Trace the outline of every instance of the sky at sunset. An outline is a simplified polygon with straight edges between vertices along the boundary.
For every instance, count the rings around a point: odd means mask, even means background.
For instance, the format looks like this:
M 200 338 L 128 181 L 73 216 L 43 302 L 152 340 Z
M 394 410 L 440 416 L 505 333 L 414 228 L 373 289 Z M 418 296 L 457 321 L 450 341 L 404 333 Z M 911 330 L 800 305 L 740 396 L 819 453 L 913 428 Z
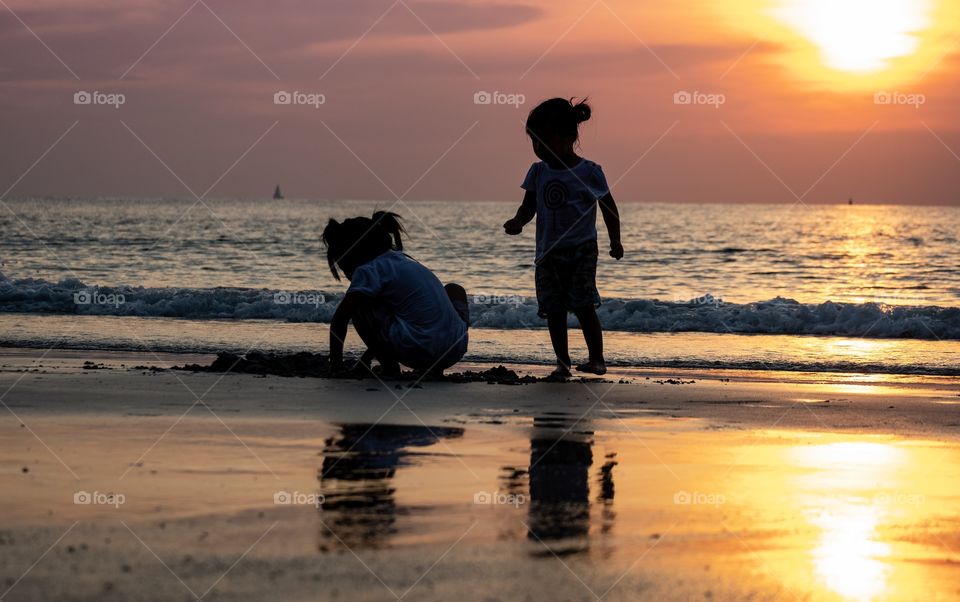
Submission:
M 279 183 L 288 197 L 316 199 L 380 199 L 519 200 L 519 183 L 534 158 L 522 127 L 527 112 L 537 101 L 554 96 L 589 96 L 595 116 L 581 131 L 582 154 L 602 164 L 620 202 L 846 202 L 957 204 L 960 199 L 960 34 L 960 10 L 955 0 L 672 0 L 668 3 L 630 0 L 474 1 L 398 0 L 1 0 L 0 9 L 1 190 L 6 198 L 32 196 L 263 197 Z M 274 102 L 277 92 L 299 92 L 290 105 Z M 89 104 L 77 104 L 77 94 L 99 92 Z

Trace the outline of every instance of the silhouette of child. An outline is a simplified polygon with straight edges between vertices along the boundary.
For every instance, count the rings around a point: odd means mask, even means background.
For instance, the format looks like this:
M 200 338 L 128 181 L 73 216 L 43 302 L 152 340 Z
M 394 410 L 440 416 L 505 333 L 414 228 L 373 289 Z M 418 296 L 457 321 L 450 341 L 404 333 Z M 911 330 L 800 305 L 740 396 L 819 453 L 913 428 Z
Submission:
M 503 224 L 506 234 L 517 235 L 536 215 L 536 267 L 535 278 L 539 315 L 546 318 L 558 365 L 552 376 L 559 378 L 569 377 L 571 364 L 567 338 L 567 314 L 572 311 L 578 318 L 589 352 L 589 361 L 577 366 L 578 371 L 601 375 L 607 372 L 603 352 L 602 327 L 596 312 L 600 299 L 595 280 L 598 257 L 596 210 L 598 204 L 610 239 L 610 257 L 620 260 L 624 253 L 621 242 L 619 213 L 600 166 L 577 155 L 574 148 L 579 138 L 579 124 L 590 119 L 591 110 L 584 100 L 574 105 L 571 99 L 553 98 L 542 103 L 531 111 L 526 121 L 526 131 L 531 139 L 534 153 L 541 160 L 531 166 L 521 187 L 527 192 L 515 216 Z
M 405 231 L 396 213 L 377 211 L 371 218 L 359 217 L 345 220 L 341 223 L 331 219 L 322 234 L 330 269 L 335 279 L 340 280 L 339 269 L 350 279 L 350 286 L 336 309 L 330 325 L 330 363 L 333 374 L 344 374 L 343 347 L 348 325 L 351 321 L 367 348 L 353 371 L 372 371 L 372 360 L 377 359 L 383 376 L 397 376 L 400 371 L 400 364 L 425 372 L 440 373 L 460 360 L 466 352 L 468 340 L 468 309 L 466 293 L 457 283 L 443 286 L 432 271 L 403 253 L 401 236 Z

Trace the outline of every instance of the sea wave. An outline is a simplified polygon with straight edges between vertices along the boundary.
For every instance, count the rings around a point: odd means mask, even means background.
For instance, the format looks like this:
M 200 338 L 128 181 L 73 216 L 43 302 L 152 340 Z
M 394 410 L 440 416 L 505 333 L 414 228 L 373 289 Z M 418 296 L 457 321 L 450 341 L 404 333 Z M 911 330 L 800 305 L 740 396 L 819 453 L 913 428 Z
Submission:
M 817 304 L 807 304 L 783 297 L 748 303 L 729 303 L 708 295 L 682 302 L 650 299 L 605 299 L 598 312 L 606 330 L 632 332 L 694 332 L 839 336 L 866 338 L 907 338 L 937 340 L 960 340 L 960 308 L 932 306 L 894 306 L 877 303 L 843 303 L 828 301 Z M 202 320 L 217 319 L 248 320 L 258 319 L 303 322 L 329 322 L 343 293 L 235 288 L 163 288 L 90 286 L 76 279 L 65 279 L 55 283 L 39 279 L 5 279 L 0 273 L 0 308 L 1 312 L 162 317 Z M 512 295 L 477 295 L 470 298 L 471 324 L 476 327 L 499 329 L 541 328 L 546 324 L 538 315 L 535 299 Z

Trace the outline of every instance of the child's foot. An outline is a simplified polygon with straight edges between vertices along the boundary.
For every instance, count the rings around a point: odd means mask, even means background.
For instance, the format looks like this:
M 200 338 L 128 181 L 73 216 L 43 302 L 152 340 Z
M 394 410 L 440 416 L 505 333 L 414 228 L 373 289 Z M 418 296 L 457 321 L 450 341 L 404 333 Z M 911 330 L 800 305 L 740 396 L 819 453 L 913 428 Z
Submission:
M 382 378 L 392 379 L 397 378 L 401 375 L 401 371 L 399 363 L 392 359 L 378 358 L 379 362 L 379 376 Z
M 565 380 L 571 377 L 572 374 L 568 366 L 558 362 L 557 368 L 546 378 L 549 380 Z
M 439 380 L 441 381 L 446 380 L 442 369 L 435 368 L 422 375 L 423 379 L 435 380 Z
M 589 373 L 597 375 L 604 375 L 607 370 L 604 360 L 594 360 L 592 359 L 587 362 L 579 365 L 576 367 L 577 371 Z
M 375 353 L 369 349 L 366 349 L 359 360 L 359 363 L 366 366 L 370 366 L 376 357 Z
M 358 377 L 365 377 L 375 375 L 372 364 L 372 363 L 376 356 L 371 351 L 367 350 L 361 357 L 352 367 L 350 370 L 351 374 Z

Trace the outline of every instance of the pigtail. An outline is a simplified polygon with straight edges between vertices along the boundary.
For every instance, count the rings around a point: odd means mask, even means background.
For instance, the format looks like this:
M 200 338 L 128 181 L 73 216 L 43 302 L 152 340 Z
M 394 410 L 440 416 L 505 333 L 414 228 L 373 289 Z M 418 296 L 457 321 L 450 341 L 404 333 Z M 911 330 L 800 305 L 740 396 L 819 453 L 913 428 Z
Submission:
M 401 235 L 407 233 L 401 221 L 401 217 L 396 213 L 385 211 L 377 211 L 372 214 L 372 219 L 375 225 L 381 229 L 392 239 L 394 248 L 399 251 L 403 249 L 402 240 Z
M 578 124 L 586 121 L 590 119 L 592 113 L 591 108 L 587 103 L 587 99 L 585 98 L 574 104 L 574 98 L 570 98 L 570 102 L 574 121 Z
M 342 225 L 334 219 L 330 219 L 321 236 L 324 245 L 327 249 L 327 261 L 331 272 L 334 278 L 338 281 L 341 279 L 337 265 L 336 249 L 339 238 L 338 234 L 341 229 Z

